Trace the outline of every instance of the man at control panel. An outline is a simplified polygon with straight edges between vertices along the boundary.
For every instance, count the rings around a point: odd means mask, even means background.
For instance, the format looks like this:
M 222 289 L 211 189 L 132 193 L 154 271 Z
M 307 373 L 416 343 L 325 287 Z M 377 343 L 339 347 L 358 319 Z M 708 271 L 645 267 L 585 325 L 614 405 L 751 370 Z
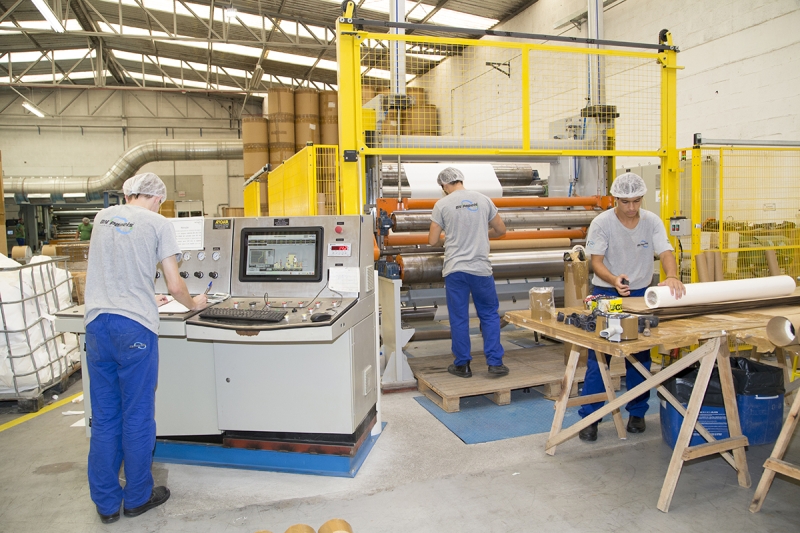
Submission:
M 208 304 L 205 294 L 192 297 L 178 271 L 177 256 L 181 252 L 173 225 L 157 212 L 167 195 L 165 184 L 154 173 L 144 173 L 128 179 L 123 186 L 126 204 L 109 207 L 99 212 L 95 218 L 88 263 L 85 296 L 86 357 L 90 380 L 92 423 L 88 468 L 90 493 L 103 524 L 119 520 L 120 506 L 124 502 L 124 515 L 133 517 L 164 503 L 171 494 L 166 487 L 155 487 L 151 470 L 156 435 L 155 418 L 155 392 L 158 373 L 158 304 L 154 284 L 157 263 L 161 262 L 168 289 L 175 299 L 191 310 L 200 310 Z M 126 483 L 124 489 L 119 484 L 119 470 L 123 459 Z

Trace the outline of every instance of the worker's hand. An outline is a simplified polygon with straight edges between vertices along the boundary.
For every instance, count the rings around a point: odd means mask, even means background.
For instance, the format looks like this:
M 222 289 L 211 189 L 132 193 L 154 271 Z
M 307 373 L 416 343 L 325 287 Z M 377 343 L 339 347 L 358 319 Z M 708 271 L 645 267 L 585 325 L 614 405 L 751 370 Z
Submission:
M 669 287 L 671 295 L 677 300 L 681 298 L 686 292 L 684 284 L 679 280 L 673 277 L 669 277 L 663 281 L 658 284 L 658 286 L 665 286 Z
M 169 299 L 166 295 L 162 295 L 158 294 L 160 295 L 155 295 L 155 301 L 156 299 L 157 306 L 161 306 L 167 303 L 168 303 Z
M 615 288 L 620 295 L 626 297 L 630 295 L 629 279 L 626 274 L 621 274 L 615 278 L 614 285 Z
M 195 305 L 192 311 L 198 311 L 203 309 L 207 307 L 208 303 L 206 294 L 199 294 L 193 298 L 194 303 L 195 301 Z

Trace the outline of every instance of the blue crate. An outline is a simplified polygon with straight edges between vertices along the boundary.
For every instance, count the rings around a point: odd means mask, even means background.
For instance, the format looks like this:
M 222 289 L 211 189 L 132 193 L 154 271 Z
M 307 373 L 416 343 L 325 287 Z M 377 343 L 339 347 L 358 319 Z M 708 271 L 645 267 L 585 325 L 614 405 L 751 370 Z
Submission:
M 783 420 L 783 396 L 753 396 L 737 395 L 737 404 L 743 434 L 747 437 L 750 445 L 758 445 L 774 443 L 779 435 Z M 726 415 L 724 407 L 702 406 L 698 420 L 711 434 L 716 440 L 728 438 L 729 434 Z M 662 436 L 664 440 L 670 447 L 674 447 L 684 418 L 672 406 L 662 399 L 660 403 L 660 409 Z M 707 441 L 694 430 L 689 446 L 701 445 Z

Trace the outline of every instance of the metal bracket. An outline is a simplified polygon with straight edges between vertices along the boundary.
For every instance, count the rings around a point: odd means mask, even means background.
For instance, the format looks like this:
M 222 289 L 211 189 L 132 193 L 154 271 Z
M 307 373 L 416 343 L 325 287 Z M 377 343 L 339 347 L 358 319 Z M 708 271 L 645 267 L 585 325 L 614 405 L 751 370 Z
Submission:
M 501 62 L 486 62 L 486 66 L 489 66 L 499 71 L 505 75 L 510 78 L 511 77 L 511 73 L 510 60 L 505 62 L 499 63 Z M 507 67 L 507 71 L 500 67 Z

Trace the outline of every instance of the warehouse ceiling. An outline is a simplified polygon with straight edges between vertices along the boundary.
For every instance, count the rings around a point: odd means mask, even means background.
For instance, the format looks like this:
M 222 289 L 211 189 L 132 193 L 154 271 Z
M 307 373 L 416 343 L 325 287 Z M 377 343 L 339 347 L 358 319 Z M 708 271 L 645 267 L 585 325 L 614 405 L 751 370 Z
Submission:
M 261 96 L 272 86 L 312 86 L 320 89 L 337 88 L 335 19 L 341 15 L 341 0 L 0 0 L 0 87 L 45 87 L 88 86 L 213 92 Z M 538 0 L 406 0 L 406 22 L 475 29 L 489 29 L 519 14 Z M 357 17 L 370 20 L 389 21 L 389 0 L 357 0 Z M 385 74 L 375 70 L 368 74 L 381 78 Z M 44 13 L 49 6 L 52 13 L 48 20 Z

